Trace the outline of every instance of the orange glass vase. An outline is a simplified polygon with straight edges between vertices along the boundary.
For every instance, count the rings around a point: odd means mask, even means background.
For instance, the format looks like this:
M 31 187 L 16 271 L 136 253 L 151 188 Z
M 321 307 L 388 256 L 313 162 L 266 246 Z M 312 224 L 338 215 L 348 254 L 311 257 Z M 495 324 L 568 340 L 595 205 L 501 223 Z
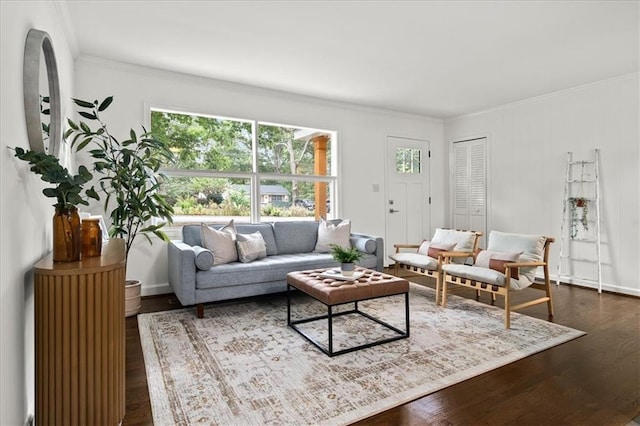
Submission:
M 65 208 L 65 207 L 56 206 L 55 213 L 53 217 L 53 262 L 68 262 L 80 260 L 81 248 L 81 224 L 79 215 L 76 207 Z
M 82 220 L 81 230 L 82 234 L 82 258 L 92 257 L 101 255 L 102 243 L 102 234 L 99 222 L 99 218 L 91 217 Z

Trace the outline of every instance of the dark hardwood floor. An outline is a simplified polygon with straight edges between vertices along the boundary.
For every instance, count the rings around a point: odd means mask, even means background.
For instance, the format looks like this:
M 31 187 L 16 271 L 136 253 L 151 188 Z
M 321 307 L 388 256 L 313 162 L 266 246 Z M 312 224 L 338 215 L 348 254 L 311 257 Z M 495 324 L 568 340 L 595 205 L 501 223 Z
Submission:
M 553 285 L 555 314 L 553 322 L 585 331 L 587 335 L 450 387 L 361 421 L 357 425 L 501 425 L 626 425 L 640 414 L 640 298 L 604 293 L 600 295 L 593 290 L 567 285 Z M 153 425 L 147 385 L 146 376 L 136 317 L 127 318 L 126 413 L 123 425 Z M 143 298 L 141 313 L 181 308 L 173 294 Z M 547 320 L 546 304 L 523 309 L 522 313 Z M 476 294 L 468 289 L 454 287 L 452 293 L 471 298 Z M 411 279 L 433 288 L 433 282 L 428 278 Z M 515 303 L 524 296 L 524 292 L 536 290 L 515 291 Z M 484 294 L 480 300 L 488 304 L 491 298 Z M 495 303 L 501 306 L 502 299 Z

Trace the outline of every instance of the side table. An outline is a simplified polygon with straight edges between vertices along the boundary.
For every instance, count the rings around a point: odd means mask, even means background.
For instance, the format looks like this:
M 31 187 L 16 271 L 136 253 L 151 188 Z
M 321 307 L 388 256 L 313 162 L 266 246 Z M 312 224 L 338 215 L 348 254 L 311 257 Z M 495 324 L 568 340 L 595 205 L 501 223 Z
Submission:
M 125 403 L 125 317 L 124 300 L 125 278 L 125 257 L 124 240 L 113 239 L 104 247 L 102 256 L 91 257 L 75 262 L 54 263 L 50 254 L 35 264 L 35 420 L 37 425 L 69 425 L 73 424 L 118 425 L 124 419 Z

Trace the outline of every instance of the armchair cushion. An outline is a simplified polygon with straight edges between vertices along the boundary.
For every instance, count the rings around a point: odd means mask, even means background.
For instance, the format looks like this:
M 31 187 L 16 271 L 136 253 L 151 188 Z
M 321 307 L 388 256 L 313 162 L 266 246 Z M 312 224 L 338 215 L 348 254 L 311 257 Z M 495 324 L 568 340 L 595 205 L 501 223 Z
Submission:
M 491 231 L 489 238 L 487 250 L 491 251 L 508 252 L 523 252 L 519 257 L 519 262 L 538 262 L 543 260 L 544 249 L 546 236 L 507 233 L 497 231 Z M 534 281 L 537 267 L 520 267 L 519 274 L 525 277 L 530 284 Z
M 465 231 L 450 229 L 437 228 L 431 241 L 433 243 L 454 243 L 453 251 L 473 251 L 476 237 L 475 233 L 470 231 Z
M 443 252 L 450 251 L 455 247 L 455 243 L 441 243 L 430 241 L 424 240 L 420 245 L 417 251 L 418 254 L 429 256 L 436 259 L 438 258 L 439 253 Z
M 505 286 L 506 280 L 505 274 L 489 268 L 474 266 L 455 264 L 446 264 L 441 267 L 445 273 L 453 276 L 503 287 Z M 520 279 L 510 279 L 510 287 L 515 290 L 519 290 L 530 286 L 533 283 L 525 277 L 521 277 Z
M 518 262 L 520 256 L 523 252 L 501 252 L 485 250 L 480 250 L 477 255 L 474 266 L 489 268 L 497 271 L 503 273 L 505 272 L 505 264 L 510 263 Z M 511 278 L 519 279 L 519 268 L 511 268 Z
M 471 252 L 475 249 L 474 245 L 477 237 L 475 233 L 471 231 L 466 231 L 450 229 L 437 228 L 431 241 L 433 243 L 453 243 L 454 247 L 450 251 L 462 251 Z M 451 262 L 456 263 L 464 264 L 467 258 L 453 258 Z
M 438 268 L 438 260 L 426 255 L 415 253 L 394 253 L 388 256 L 397 263 L 409 265 L 420 268 L 427 269 L 435 272 Z

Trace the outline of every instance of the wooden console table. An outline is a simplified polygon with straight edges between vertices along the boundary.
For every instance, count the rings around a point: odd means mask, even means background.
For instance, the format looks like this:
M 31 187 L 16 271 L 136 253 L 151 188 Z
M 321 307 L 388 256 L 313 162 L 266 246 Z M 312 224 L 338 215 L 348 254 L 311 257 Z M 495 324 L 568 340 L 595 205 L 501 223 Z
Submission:
M 125 409 L 125 254 L 124 240 L 112 239 L 104 248 L 101 256 L 87 258 L 77 262 L 53 263 L 51 253 L 35 265 L 35 386 L 36 399 L 35 424 L 50 425 L 71 425 L 82 424 L 119 425 L 123 420 Z

